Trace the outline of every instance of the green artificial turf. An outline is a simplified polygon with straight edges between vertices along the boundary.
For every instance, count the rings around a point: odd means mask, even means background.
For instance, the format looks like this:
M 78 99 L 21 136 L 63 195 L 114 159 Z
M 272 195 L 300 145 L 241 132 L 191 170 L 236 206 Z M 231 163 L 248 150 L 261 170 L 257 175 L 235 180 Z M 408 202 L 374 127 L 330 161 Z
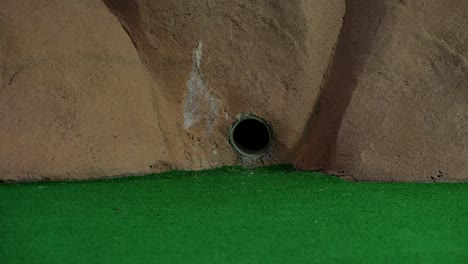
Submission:
M 310 262 L 363 263 L 468 263 L 468 184 L 351 183 L 317 173 L 293 171 L 289 166 L 274 166 L 252 170 L 234 167 L 198 172 L 170 172 L 150 176 L 85 182 L 56 182 L 0 185 L 0 263 L 275 263 L 306 263 Z

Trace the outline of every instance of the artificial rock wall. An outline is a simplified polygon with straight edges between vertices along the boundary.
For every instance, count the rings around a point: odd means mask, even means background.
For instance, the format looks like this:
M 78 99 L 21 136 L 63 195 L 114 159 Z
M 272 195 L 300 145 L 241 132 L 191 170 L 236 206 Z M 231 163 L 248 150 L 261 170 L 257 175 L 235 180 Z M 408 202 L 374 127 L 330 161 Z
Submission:
M 0 4 L 0 180 L 80 179 L 149 173 L 173 169 L 199 169 L 230 165 L 262 165 L 293 162 L 299 168 L 325 171 L 357 180 L 434 181 L 468 179 L 467 121 L 468 117 L 468 2 L 461 0 L 438 1 L 312 0 L 277 1 L 273 0 L 194 1 L 92 0 L 61 1 L 3 0 Z M 273 130 L 273 141 L 270 152 L 255 158 L 240 158 L 227 141 L 229 127 L 244 114 L 253 114 L 267 120 Z
M 298 167 L 305 169 L 321 169 L 356 180 L 414 181 L 455 181 L 468 179 L 468 1 L 462 0 L 438 1 L 411 0 L 403 1 L 378 1 L 348 0 L 345 19 L 331 67 L 322 90 L 317 118 L 313 122 L 296 162 Z

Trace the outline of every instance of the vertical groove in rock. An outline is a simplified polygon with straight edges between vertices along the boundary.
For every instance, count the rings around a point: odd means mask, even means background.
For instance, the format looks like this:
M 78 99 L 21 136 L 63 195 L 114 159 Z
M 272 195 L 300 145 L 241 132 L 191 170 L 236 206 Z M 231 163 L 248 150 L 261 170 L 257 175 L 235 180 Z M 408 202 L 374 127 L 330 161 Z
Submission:
M 316 115 L 303 143 L 303 147 L 299 149 L 296 161 L 296 167 L 301 169 L 318 170 L 324 169 L 332 163 L 334 158 L 337 137 L 342 119 L 350 102 L 356 83 L 356 76 L 360 73 L 380 24 L 380 21 L 385 13 L 385 7 L 380 1 L 368 0 L 346 0 L 346 11 L 340 36 L 339 36 L 336 48 L 328 75 L 324 81 L 324 86 L 322 87 L 317 107 Z M 365 16 L 367 19 L 359 19 L 360 16 Z

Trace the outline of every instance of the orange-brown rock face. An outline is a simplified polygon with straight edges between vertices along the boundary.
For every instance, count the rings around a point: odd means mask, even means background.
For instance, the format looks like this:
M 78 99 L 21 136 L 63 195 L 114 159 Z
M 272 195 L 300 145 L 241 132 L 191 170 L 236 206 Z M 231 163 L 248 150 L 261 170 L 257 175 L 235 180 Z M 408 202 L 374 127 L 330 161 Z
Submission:
M 244 163 L 255 165 L 291 162 L 295 148 L 299 145 L 317 99 L 321 82 L 340 31 L 345 6 L 343 1 L 233 1 L 130 1 L 108 0 L 49 1 L 5 0 L 0 3 L 1 72 L 0 141 L 0 179 L 7 180 L 59 179 L 78 179 L 142 173 L 171 169 L 197 169 Z M 228 143 L 228 130 L 237 119 L 248 113 L 265 119 L 272 129 L 273 141 L 268 151 L 259 157 L 241 159 Z
M 138 1 L 120 1 L 106 0 L 106 4 L 125 28 L 157 84 L 158 112 L 163 113 L 161 125 L 167 140 L 171 163 L 176 163 L 177 167 L 197 169 L 241 162 L 228 144 L 227 138 L 228 130 L 240 115 L 253 114 L 265 119 L 272 126 L 275 140 L 270 154 L 252 162 L 257 165 L 290 161 L 294 149 L 301 142 L 302 134 L 316 103 L 320 85 L 341 27 L 345 2 L 315 1 L 207 1 L 181 1 L 169 0 L 164 2 Z
M 174 169 L 199 169 L 230 165 L 259 165 L 279 163 L 295 163 L 298 168 L 324 170 L 359 180 L 399 180 L 403 181 L 462 180 L 468 177 L 467 117 L 468 113 L 468 3 L 464 0 L 437 1 L 315 0 L 274 1 L 268 0 L 197 1 L 89 0 L 62 1 L 2 0 L 0 4 L 0 180 L 82 179 L 145 173 Z M 262 133 L 273 140 L 260 155 L 239 155 L 229 143 L 239 137 L 249 142 L 249 132 L 228 133 L 232 127 L 243 128 L 237 122 L 250 115 L 255 120 L 264 120 L 268 126 Z
M 154 108 L 152 90 L 157 89 L 126 33 L 104 4 L 97 1 L 11 1 L 0 1 L 0 64 L 0 178 L 9 180 L 53 179 L 98 177 L 128 173 L 149 171 L 148 166 L 166 158 L 168 151 L 163 146 L 163 137 L 158 121 L 160 114 Z
M 324 169 L 330 172 L 359 180 L 408 181 L 423 181 L 468 180 L 468 2 L 463 0 L 431 1 L 375 1 L 351 0 L 347 2 L 346 18 L 330 71 L 320 99 L 320 109 L 297 160 L 297 166 L 306 169 Z

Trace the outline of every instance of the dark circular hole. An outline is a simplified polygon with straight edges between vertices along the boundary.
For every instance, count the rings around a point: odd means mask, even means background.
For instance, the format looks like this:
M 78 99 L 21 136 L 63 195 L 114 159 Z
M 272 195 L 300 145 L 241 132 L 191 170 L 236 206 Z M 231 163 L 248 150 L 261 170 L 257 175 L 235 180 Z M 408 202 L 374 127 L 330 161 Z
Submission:
M 233 147 L 240 153 L 246 155 L 257 155 L 263 152 L 269 145 L 271 140 L 271 136 L 270 129 L 266 123 L 262 120 L 258 118 L 254 117 L 249 117 L 238 121 L 233 126 L 230 133 L 230 140 Z

